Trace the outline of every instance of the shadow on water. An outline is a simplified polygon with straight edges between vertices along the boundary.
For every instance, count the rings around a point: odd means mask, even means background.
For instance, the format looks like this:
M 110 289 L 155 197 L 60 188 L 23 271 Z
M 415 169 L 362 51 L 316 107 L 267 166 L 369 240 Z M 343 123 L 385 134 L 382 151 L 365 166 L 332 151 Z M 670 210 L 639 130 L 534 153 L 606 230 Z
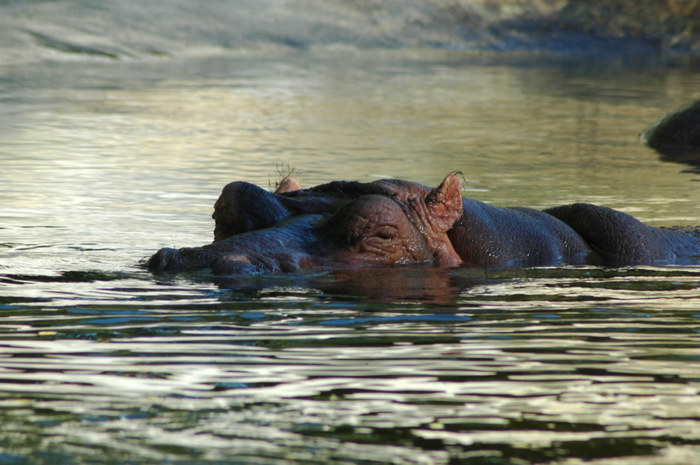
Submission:
M 282 295 L 286 292 L 312 295 L 316 298 L 336 299 L 360 304 L 364 302 L 434 304 L 438 307 L 453 304 L 466 295 L 484 301 L 489 301 L 497 289 L 512 289 L 520 285 L 535 289 L 558 289 L 561 294 L 535 294 L 537 300 L 562 302 L 586 299 L 599 300 L 594 296 L 567 295 L 566 289 L 574 287 L 643 290 L 672 290 L 692 289 L 694 285 L 682 282 L 685 278 L 698 276 L 698 262 L 694 265 L 611 267 L 582 265 L 561 267 L 552 267 L 487 269 L 483 268 L 437 268 L 419 265 L 369 268 L 350 271 L 275 273 L 248 275 L 214 275 L 207 271 L 194 272 L 175 275 L 167 274 L 153 275 L 149 272 L 108 272 L 93 270 L 66 271 L 53 275 L 3 274 L 0 278 L 1 284 L 31 287 L 44 284 L 65 285 L 64 292 L 69 295 L 71 286 L 78 288 L 82 284 L 97 284 L 106 289 L 135 293 L 132 297 L 135 302 L 150 300 L 150 288 L 157 290 L 189 286 L 221 301 L 241 299 L 254 301 L 263 296 Z M 5 304 L 29 302 L 53 302 L 52 298 L 3 295 L 0 301 Z M 508 294 L 507 300 L 529 299 L 521 294 Z
M 379 302 L 404 301 L 411 301 L 437 304 L 449 302 L 466 289 L 495 282 L 487 273 L 483 277 L 476 271 L 473 276 L 455 273 L 450 270 L 419 266 L 407 266 L 392 268 L 370 268 L 345 272 L 340 271 L 317 274 L 294 274 L 251 277 L 242 276 L 214 277 L 210 278 L 221 288 L 239 292 L 252 293 L 272 287 L 286 287 L 318 289 L 325 294 L 341 300 L 351 298 L 368 299 Z
M 665 162 L 678 163 L 683 165 L 687 165 L 687 168 L 682 171 L 696 174 L 700 174 L 700 150 L 665 150 L 663 153 L 659 152 L 659 159 Z

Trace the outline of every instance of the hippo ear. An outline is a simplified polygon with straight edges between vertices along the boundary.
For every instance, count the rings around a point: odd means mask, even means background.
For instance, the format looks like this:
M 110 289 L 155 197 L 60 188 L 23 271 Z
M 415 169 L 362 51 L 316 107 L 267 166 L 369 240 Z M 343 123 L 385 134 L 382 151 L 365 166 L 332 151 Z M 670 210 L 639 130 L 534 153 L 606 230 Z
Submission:
M 450 173 L 438 187 L 432 190 L 425 198 L 418 196 L 408 198 L 405 211 L 407 216 L 419 230 L 423 236 L 435 259 L 435 263 L 441 266 L 455 266 L 461 264 L 461 259 L 454 249 L 446 233 L 463 214 L 463 204 L 461 194 L 461 184 L 457 173 Z
M 462 215 L 463 211 L 463 206 L 461 194 L 461 183 L 457 172 L 448 174 L 439 186 L 431 191 L 425 198 L 425 203 L 427 207 L 429 219 L 433 230 L 444 232 L 448 231 Z
M 301 186 L 297 179 L 289 175 L 280 180 L 277 184 L 274 193 L 277 194 L 282 194 L 297 191 L 301 189 Z

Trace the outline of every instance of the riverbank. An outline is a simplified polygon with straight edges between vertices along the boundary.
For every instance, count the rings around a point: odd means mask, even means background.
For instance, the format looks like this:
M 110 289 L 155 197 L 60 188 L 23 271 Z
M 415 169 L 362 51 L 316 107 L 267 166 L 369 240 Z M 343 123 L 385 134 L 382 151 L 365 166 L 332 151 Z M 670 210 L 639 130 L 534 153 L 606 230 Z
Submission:
M 436 0 L 348 1 L 291 0 L 283 3 L 272 0 L 241 0 L 193 5 L 184 0 L 148 4 L 135 0 L 123 0 L 99 4 L 86 0 L 59 0 L 50 2 L 4 2 L 0 7 L 0 64 L 41 60 L 120 59 L 124 60 L 189 55 L 208 55 L 234 52 L 267 50 L 273 48 L 351 50 L 358 49 L 425 48 L 484 51 L 517 51 L 564 54 L 609 54 L 664 55 L 700 57 L 700 0 L 635 1 L 627 0 L 600 0 L 585 2 L 562 0 L 543 1 L 529 0 Z

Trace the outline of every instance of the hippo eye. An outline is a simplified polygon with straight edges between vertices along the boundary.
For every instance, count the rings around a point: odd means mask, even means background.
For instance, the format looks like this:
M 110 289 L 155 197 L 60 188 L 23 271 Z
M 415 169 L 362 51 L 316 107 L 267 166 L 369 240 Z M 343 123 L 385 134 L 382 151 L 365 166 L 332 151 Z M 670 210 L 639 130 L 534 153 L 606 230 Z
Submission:
M 381 227 L 375 232 L 374 236 L 380 239 L 385 240 L 393 240 L 396 236 L 396 231 L 394 228 L 386 227 Z

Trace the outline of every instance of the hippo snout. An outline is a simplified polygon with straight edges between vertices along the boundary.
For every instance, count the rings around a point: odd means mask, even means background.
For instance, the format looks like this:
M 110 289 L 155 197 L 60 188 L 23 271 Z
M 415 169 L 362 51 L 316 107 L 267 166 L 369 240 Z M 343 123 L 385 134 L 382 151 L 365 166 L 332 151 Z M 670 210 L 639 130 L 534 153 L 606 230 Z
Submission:
M 182 267 L 182 258 L 179 250 L 171 248 L 162 248 L 151 257 L 146 263 L 146 265 L 150 271 L 155 273 L 166 272 L 173 272 L 173 273 L 181 271 Z

